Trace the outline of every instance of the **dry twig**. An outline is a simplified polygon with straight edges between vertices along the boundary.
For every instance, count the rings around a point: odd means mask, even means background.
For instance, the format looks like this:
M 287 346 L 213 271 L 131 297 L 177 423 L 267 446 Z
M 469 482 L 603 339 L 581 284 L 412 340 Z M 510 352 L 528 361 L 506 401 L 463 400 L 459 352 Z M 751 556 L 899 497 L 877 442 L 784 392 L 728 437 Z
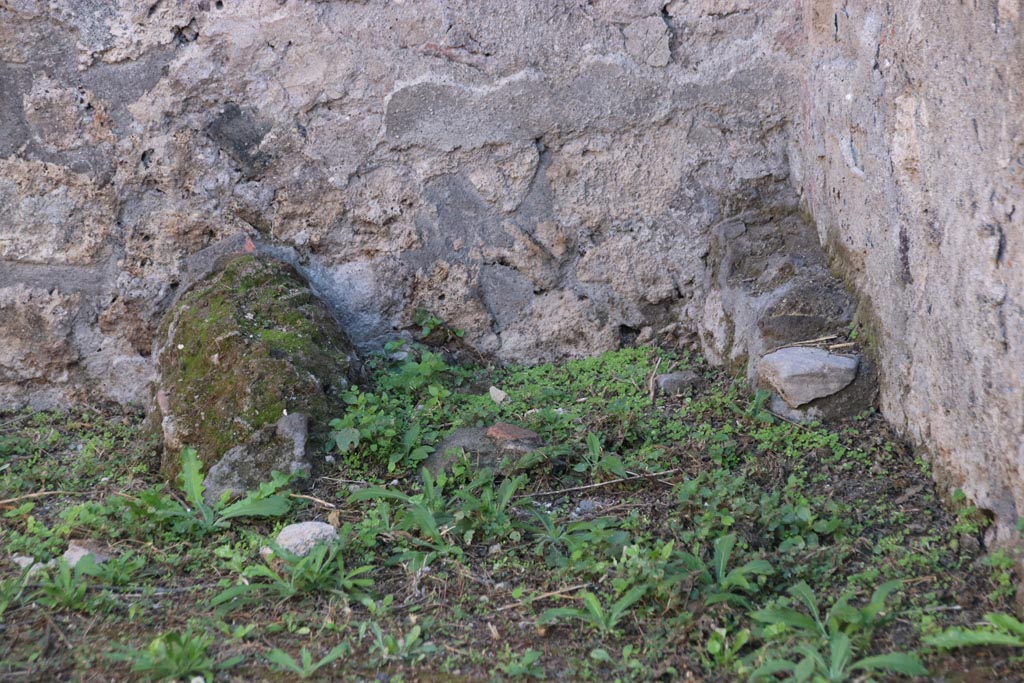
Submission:
M 576 591 L 588 587 L 590 583 L 585 583 L 545 593 L 512 603 L 496 608 L 496 611 L 503 611 L 525 605 L 535 601 Z
M 23 501 L 56 495 L 87 495 L 93 492 L 70 491 L 62 490 L 55 490 L 51 491 L 43 491 L 7 499 L 0 500 L 0 506 L 4 506 Z
M 515 497 L 516 500 L 524 498 L 554 496 L 574 492 L 608 486 L 620 483 L 646 479 L 655 479 L 677 473 L 682 471 L 682 468 L 676 468 L 666 471 L 615 479 L 606 482 L 602 482 L 546 492 L 527 493 Z
M 327 501 L 308 495 L 291 493 L 289 497 L 294 498 L 308 500 L 331 510 L 338 510 L 337 506 Z

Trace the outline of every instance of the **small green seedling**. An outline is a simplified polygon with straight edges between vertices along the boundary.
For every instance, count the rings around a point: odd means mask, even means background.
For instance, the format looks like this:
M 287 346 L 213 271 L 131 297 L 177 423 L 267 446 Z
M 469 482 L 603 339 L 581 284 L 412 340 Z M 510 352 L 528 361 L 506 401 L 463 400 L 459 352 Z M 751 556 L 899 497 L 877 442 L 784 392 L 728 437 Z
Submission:
M 304 645 L 301 649 L 297 660 L 282 650 L 276 648 L 269 651 L 266 655 L 266 659 L 277 669 L 284 672 L 293 673 L 303 680 L 310 678 L 319 670 L 351 652 L 351 646 L 347 643 L 340 643 L 329 651 L 325 656 L 314 662 L 312 654 Z

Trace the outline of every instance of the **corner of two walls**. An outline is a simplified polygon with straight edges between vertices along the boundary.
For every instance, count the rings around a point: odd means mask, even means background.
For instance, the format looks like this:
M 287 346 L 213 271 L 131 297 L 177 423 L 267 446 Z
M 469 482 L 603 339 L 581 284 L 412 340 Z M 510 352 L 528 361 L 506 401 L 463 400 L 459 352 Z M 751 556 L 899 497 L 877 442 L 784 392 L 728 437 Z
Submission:
M 804 5 L 807 36 L 803 93 L 792 151 L 794 183 L 836 270 L 860 296 L 860 317 L 874 336 L 879 364 L 881 411 L 927 454 L 938 482 L 948 490 L 959 488 L 995 521 L 987 540 L 998 545 L 1019 545 L 1022 537 L 1014 526 L 1024 510 L 1024 183 L 1024 30 L 1020 0 L 989 0 L 977 3 L 879 3 L 868 0 L 815 0 Z

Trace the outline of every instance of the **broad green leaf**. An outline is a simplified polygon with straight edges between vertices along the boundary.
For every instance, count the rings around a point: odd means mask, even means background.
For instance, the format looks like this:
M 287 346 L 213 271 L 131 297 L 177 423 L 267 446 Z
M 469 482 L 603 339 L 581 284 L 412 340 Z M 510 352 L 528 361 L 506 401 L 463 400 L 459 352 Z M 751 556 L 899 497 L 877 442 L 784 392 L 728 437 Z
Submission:
M 255 564 L 245 569 L 245 578 L 265 578 L 274 581 L 280 581 L 282 577 L 267 566 L 262 564 Z M 280 548 L 275 544 L 271 543 L 274 555 L 288 561 L 293 560 L 297 557 Z M 319 546 L 312 551 L 315 552 L 319 549 Z
M 219 671 L 228 669 L 235 666 L 244 660 L 244 655 L 236 655 L 225 660 L 215 665 L 215 669 Z
M 741 570 L 736 569 L 730 572 L 722 582 L 721 587 L 724 591 L 734 587 L 740 588 L 748 592 L 751 587 Z
M 542 613 L 537 621 L 541 624 L 546 624 L 564 618 L 568 618 L 587 619 L 587 613 L 577 608 L 572 608 L 565 607 L 561 608 L 551 608 Z
M 412 507 L 409 511 L 409 517 L 415 523 L 417 528 L 428 538 L 438 544 L 443 544 L 444 540 L 441 534 L 439 526 L 433 512 L 421 505 L 417 504 Z
M 750 616 L 755 620 L 763 623 L 772 624 L 781 624 L 811 633 L 818 633 L 817 623 L 811 618 L 806 615 L 791 608 L 785 607 L 770 607 L 753 612 Z
M 350 427 L 340 429 L 333 434 L 336 446 L 339 452 L 346 453 L 353 449 L 359 444 L 361 437 L 360 430 Z
M 795 597 L 802 601 L 811 613 L 812 616 L 817 620 L 820 613 L 817 601 L 813 591 L 806 583 L 801 581 L 801 582 L 791 587 L 788 592 Z
M 265 654 L 266 659 L 272 663 L 277 665 L 281 668 L 292 672 L 301 676 L 305 673 L 298 663 L 289 654 L 276 648 Z
M 348 501 L 352 502 L 365 500 L 388 499 L 396 500 L 404 502 L 410 502 L 410 497 L 404 493 L 380 487 L 368 487 L 354 492 L 349 495 Z
M 239 517 L 278 517 L 287 513 L 290 508 L 289 499 L 283 495 L 275 495 L 267 498 L 256 500 L 245 498 L 225 508 L 218 514 L 221 521 Z
M 618 477 L 623 478 L 628 476 L 623 463 L 620 457 L 616 455 L 605 455 L 601 461 L 601 467 L 606 471 Z
M 260 589 L 259 584 L 238 584 L 222 591 L 212 598 L 211 605 L 215 607 L 232 601 L 247 594 Z
M 725 603 L 737 607 L 749 610 L 752 606 L 749 600 L 741 595 L 734 593 L 720 592 L 709 595 L 705 600 L 704 605 L 709 606 L 720 603 Z
M 724 581 L 726 574 L 725 570 L 736 542 L 737 538 L 735 534 L 730 534 L 717 538 L 714 543 L 714 554 L 713 563 L 716 578 L 720 583 Z
M 903 580 L 891 580 L 880 585 L 875 589 L 869 602 L 863 609 L 865 615 L 872 619 L 882 612 L 889 597 L 893 592 L 902 587 Z
M 204 488 L 203 484 L 202 467 L 195 449 L 186 446 L 181 453 L 182 472 L 179 478 L 187 501 L 196 509 L 200 510 L 206 507 L 203 497 Z
M 764 679 L 775 680 L 775 674 L 787 672 L 793 672 L 796 666 L 794 663 L 784 660 L 768 660 L 751 674 L 751 680 L 755 681 Z
M 810 680 L 814 673 L 815 669 L 815 660 L 808 656 L 803 659 L 793 670 L 795 680 L 799 683 L 804 683 Z
M 803 655 L 806 661 L 812 661 L 812 670 L 816 669 L 823 672 L 827 670 L 827 665 L 823 655 L 816 647 L 809 644 L 801 644 L 794 647 L 795 651 Z
M 333 648 L 318 662 L 317 667 L 319 669 L 335 661 L 349 652 L 350 648 L 348 644 L 343 642 L 337 645 Z
M 847 604 L 848 595 L 844 595 L 839 598 L 829 611 L 826 621 L 827 621 L 830 631 L 838 630 L 840 624 L 848 624 L 854 626 L 860 625 L 863 620 L 863 616 L 861 611 Z
M 637 602 L 647 593 L 647 585 L 642 584 L 634 586 L 615 602 L 613 606 L 613 611 L 619 615 Z
M 931 636 L 926 636 L 923 640 L 925 644 L 942 649 L 951 649 L 974 646 L 1020 646 L 1024 644 L 1020 638 L 1011 634 L 987 630 L 972 630 L 956 628 L 951 628 L 939 634 Z
M 589 591 L 582 591 L 581 597 L 587 610 L 597 621 L 603 623 L 605 619 L 604 611 L 597 596 Z
M 864 658 L 853 664 L 852 669 L 857 670 L 865 670 L 890 671 L 911 676 L 923 676 L 928 675 L 928 671 L 923 665 L 916 654 L 908 653 L 892 653 Z
M 1001 613 L 990 613 L 985 616 L 986 620 L 995 626 L 1008 632 L 1016 634 L 1021 637 L 1020 644 L 1024 647 L 1024 623 L 1009 614 Z
M 836 679 L 840 678 L 848 665 L 852 654 L 852 649 L 849 637 L 844 633 L 839 632 L 830 638 L 830 665 L 829 669 L 831 678 Z
M 761 559 L 757 559 L 749 562 L 740 568 L 742 572 L 758 575 L 770 575 L 774 571 L 771 564 L 767 560 Z

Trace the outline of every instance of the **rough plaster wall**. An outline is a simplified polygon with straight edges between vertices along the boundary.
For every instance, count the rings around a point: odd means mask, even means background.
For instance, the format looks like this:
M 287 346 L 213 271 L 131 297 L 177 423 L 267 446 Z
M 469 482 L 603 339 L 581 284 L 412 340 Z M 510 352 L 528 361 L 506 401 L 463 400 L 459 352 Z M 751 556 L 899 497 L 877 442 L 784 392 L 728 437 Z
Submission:
M 937 475 L 997 516 L 1000 535 L 1013 536 L 1012 524 L 1024 509 L 1024 250 L 1024 59 L 1020 0 L 985 0 L 953 2 L 848 0 L 804 2 L 808 47 L 801 117 L 805 126 L 793 141 L 794 179 L 839 267 L 859 291 L 879 350 L 883 412 L 915 440 L 929 448 Z
M 791 59 L 799 35 L 799 12 L 788 4 L 764 0 L 570 0 L 466 1 L 156 0 L 0 1 L 0 345 L 0 405 L 28 399 L 40 405 L 78 396 L 138 400 L 152 369 L 148 355 L 155 322 L 217 244 L 237 244 L 240 234 L 294 261 L 333 306 L 357 341 L 371 344 L 409 324 L 415 308 L 424 307 L 466 331 L 470 343 L 505 360 L 539 361 L 606 350 L 637 334 L 671 343 L 691 341 L 710 226 L 738 213 L 796 206 L 788 178 L 786 103 L 795 97 L 794 79 L 779 65 Z

